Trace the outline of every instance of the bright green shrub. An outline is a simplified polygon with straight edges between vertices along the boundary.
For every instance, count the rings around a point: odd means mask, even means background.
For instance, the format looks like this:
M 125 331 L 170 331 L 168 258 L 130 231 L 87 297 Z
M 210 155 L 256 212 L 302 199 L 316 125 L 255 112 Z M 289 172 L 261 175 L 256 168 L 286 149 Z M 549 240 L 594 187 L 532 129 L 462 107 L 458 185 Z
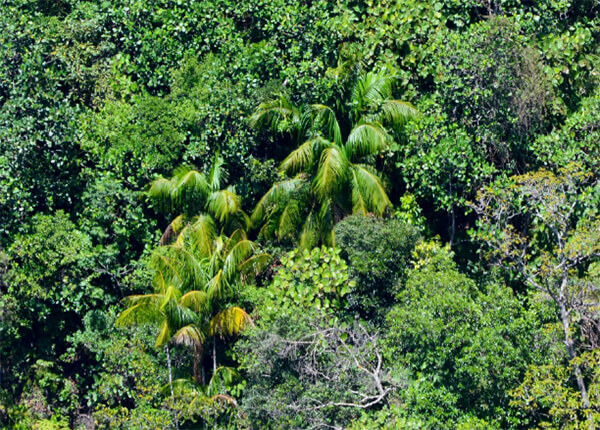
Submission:
M 281 307 L 299 309 L 319 309 L 326 313 L 341 311 L 345 305 L 345 298 L 355 285 L 355 282 L 349 279 L 348 267 L 346 263 L 340 256 L 340 250 L 322 247 L 303 251 L 293 250 L 281 257 L 281 265 L 271 284 L 264 293 L 265 300 L 261 312 L 268 314 L 276 313 Z

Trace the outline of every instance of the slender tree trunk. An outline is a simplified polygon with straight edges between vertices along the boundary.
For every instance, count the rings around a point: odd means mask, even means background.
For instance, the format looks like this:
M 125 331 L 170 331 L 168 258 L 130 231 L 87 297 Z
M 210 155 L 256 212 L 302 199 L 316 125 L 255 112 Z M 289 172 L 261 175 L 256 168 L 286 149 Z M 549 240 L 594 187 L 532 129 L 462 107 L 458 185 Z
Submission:
M 202 346 L 195 345 L 193 351 L 194 356 L 193 357 L 193 372 L 194 380 L 201 385 L 204 385 L 204 376 L 202 370 L 202 365 L 201 361 L 202 357 Z
M 448 230 L 449 232 L 449 244 L 451 249 L 453 249 L 456 232 L 456 211 L 454 201 L 454 192 L 453 179 L 452 172 L 449 173 L 448 194 L 452 202 L 450 210 L 450 225 Z
M 570 331 L 570 321 L 568 312 L 562 296 L 559 304 L 561 321 L 563 327 L 564 341 L 570 361 L 576 358 L 577 354 L 574 343 Z M 589 398 L 586 385 L 579 364 L 574 364 L 574 372 L 579 391 L 580 391 L 582 402 L 583 409 L 589 410 L 590 406 Z M 587 412 L 587 416 L 589 423 L 589 429 L 594 430 L 595 427 L 591 413 Z
M 456 232 L 456 212 L 454 202 L 451 207 L 451 217 L 450 238 L 449 243 L 451 250 L 454 246 L 454 244 Z
M 171 396 L 174 397 L 174 392 L 172 380 L 172 371 L 171 362 L 170 351 L 168 346 L 169 345 L 165 346 L 165 350 L 167 358 L 168 372 L 168 379 L 170 390 Z
M 216 372 L 217 367 L 216 352 L 216 337 L 217 336 L 213 337 L 212 349 L 213 365 L 213 376 Z
M 165 345 L 165 350 L 167 358 L 168 372 L 168 378 L 171 396 L 173 400 L 174 398 L 174 391 L 173 386 L 172 371 L 171 362 L 170 351 L 168 345 Z M 179 426 L 178 419 L 179 418 L 175 417 L 175 424 L 176 430 L 179 430 Z

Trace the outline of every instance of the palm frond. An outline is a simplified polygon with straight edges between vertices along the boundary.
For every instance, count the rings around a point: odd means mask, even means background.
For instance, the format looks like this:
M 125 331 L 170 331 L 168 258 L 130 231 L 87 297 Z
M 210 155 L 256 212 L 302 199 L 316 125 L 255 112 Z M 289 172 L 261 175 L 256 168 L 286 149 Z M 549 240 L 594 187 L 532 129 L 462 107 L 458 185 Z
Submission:
M 197 313 L 202 313 L 208 309 L 209 300 L 206 291 L 194 290 L 188 292 L 181 297 L 180 302 L 181 306 L 191 309 Z
M 268 265 L 272 259 L 272 257 L 270 254 L 262 253 L 253 256 L 243 261 L 238 267 L 239 272 L 243 276 L 250 274 L 256 276 L 262 272 Z
M 369 212 L 373 212 L 380 216 L 384 213 L 387 208 L 391 206 L 389 199 L 380 179 L 372 167 L 364 165 L 353 165 L 352 170 L 352 191 L 353 213 L 365 214 Z
M 227 181 L 228 175 L 227 171 L 224 168 L 225 162 L 218 152 L 214 156 L 213 161 L 208 173 L 207 177 L 207 181 L 210 189 L 213 191 L 219 190 L 223 184 Z
M 241 209 L 234 214 L 228 219 L 226 224 L 223 228 L 223 232 L 227 234 L 231 233 L 233 231 L 238 230 L 242 230 L 247 231 L 251 225 L 251 221 L 249 215 Z
M 141 299 L 138 303 L 132 301 L 129 307 L 122 311 L 116 321 L 116 326 L 121 327 L 130 326 L 136 324 L 154 323 L 158 321 L 162 318 L 162 314 L 157 306 L 153 306 L 149 303 L 144 303 Z
M 324 149 L 321 155 L 318 169 L 314 183 L 314 187 L 317 194 L 323 199 L 331 196 L 342 187 L 346 179 L 348 172 L 349 162 L 343 150 L 335 144 L 334 146 Z
M 181 378 L 173 380 L 171 384 L 167 383 L 160 388 L 160 392 L 166 395 L 170 395 L 171 386 L 176 396 L 185 396 L 185 394 L 190 393 L 195 395 L 199 397 L 205 397 L 204 387 L 198 384 L 191 379 Z
M 223 270 L 228 279 L 233 279 L 234 275 L 238 273 L 238 267 L 258 249 L 258 246 L 252 241 L 246 239 L 238 242 L 231 249 L 228 253 L 223 265 Z
M 205 342 L 206 338 L 202 331 L 198 329 L 197 325 L 189 324 L 185 326 L 180 328 L 173 336 L 173 341 L 177 344 L 185 345 L 189 347 L 201 345 Z
M 237 379 L 239 379 L 240 375 L 236 368 L 227 366 L 218 366 L 214 372 L 206 388 L 206 394 L 209 396 L 214 396 L 210 399 L 213 400 L 220 395 L 219 392 L 223 385 L 230 386 Z M 237 404 L 234 399 L 228 396 L 224 396 L 226 397 L 225 401 L 229 402 L 233 401 L 232 404 L 236 405 Z
M 168 212 L 173 210 L 173 204 L 172 197 L 171 193 L 175 186 L 175 182 L 171 180 L 160 177 L 152 182 L 149 190 L 148 195 L 150 198 L 156 205 L 160 211 L 164 212 Z
M 253 225 L 256 226 L 262 223 L 268 215 L 273 206 L 277 206 L 288 199 L 306 182 L 304 175 L 297 175 L 296 177 L 281 181 L 275 183 L 259 201 L 256 206 L 250 218 Z
M 331 143 L 325 139 L 319 136 L 316 137 L 305 142 L 293 151 L 284 159 L 280 166 L 283 171 L 290 175 L 293 175 L 302 171 L 309 170 L 318 156 L 324 148 L 331 146 Z
M 311 249 L 318 244 L 320 236 L 320 227 L 318 222 L 313 212 L 311 211 L 304 222 L 300 236 L 299 243 L 299 248 L 303 250 L 306 249 Z
M 183 247 L 185 244 L 185 242 L 187 234 L 182 234 L 178 235 L 176 240 L 174 244 L 170 244 L 179 248 Z M 188 233 L 187 228 L 184 228 L 184 233 Z
M 208 261 L 207 270 L 212 278 L 222 267 L 222 258 L 226 244 L 224 236 L 217 236 L 214 241 L 214 250 L 212 255 Z
M 174 178 L 175 184 L 171 192 L 171 196 L 173 203 L 177 208 L 181 208 L 185 202 L 191 202 L 206 198 L 209 193 L 209 185 L 204 174 L 186 167 L 181 167 L 176 169 Z
M 168 285 L 167 289 L 163 295 L 162 294 L 162 299 L 160 305 L 160 309 L 164 309 L 172 303 L 170 302 L 178 302 L 182 295 L 179 289 L 171 285 Z
M 333 235 L 333 229 L 335 221 L 334 207 L 335 203 L 333 198 L 329 198 L 322 201 L 315 218 L 317 222 L 317 227 L 321 243 L 327 246 L 334 246 L 335 243 Z
M 362 75 L 355 84 L 352 94 L 353 109 L 355 116 L 359 116 L 369 106 L 390 98 L 392 91 L 392 83 L 397 78 L 385 69 L 376 72 L 372 71 Z
M 367 155 L 373 155 L 387 148 L 390 137 L 381 124 L 377 122 L 369 122 L 365 123 L 360 123 L 352 129 L 348 137 L 345 147 L 347 155 L 350 160 L 355 161 Z
M 220 337 L 238 335 L 246 325 L 253 325 L 253 322 L 249 314 L 242 309 L 234 306 L 226 309 L 220 312 L 211 319 L 210 323 L 209 334 L 213 336 L 219 335 Z
M 182 306 L 180 302 L 169 301 L 163 310 L 165 316 L 170 328 L 172 329 L 195 323 L 198 319 L 198 314 L 191 309 L 186 307 Z
M 283 93 L 279 93 L 272 99 L 262 102 L 250 117 L 250 126 L 256 129 L 267 128 L 272 130 L 273 132 L 278 133 L 291 130 L 299 122 L 299 111 L 293 104 L 287 94 Z
M 171 330 L 167 321 L 165 320 L 161 325 L 160 329 L 155 342 L 155 347 L 158 348 L 162 346 L 167 344 L 171 339 Z
M 195 218 L 190 231 L 189 236 L 194 249 L 198 252 L 201 257 L 211 257 L 213 250 L 213 242 L 216 236 L 216 228 L 213 219 L 209 215 L 201 214 Z
M 297 200 L 292 199 L 288 201 L 280 215 L 277 224 L 277 236 L 279 240 L 284 238 L 289 235 L 293 234 L 296 230 L 301 221 L 301 217 L 299 203 Z
M 185 218 L 186 217 L 182 214 L 178 216 L 170 223 L 172 229 L 175 234 L 179 234 L 183 229 L 186 223 Z
M 328 106 L 321 104 L 311 104 L 309 108 L 317 128 L 324 128 L 327 134 L 326 135 L 329 140 L 340 146 L 342 143 L 342 137 L 340 127 L 334 111 Z
M 397 129 L 403 126 L 408 122 L 417 119 L 420 114 L 419 112 L 411 103 L 399 100 L 387 100 L 380 107 L 381 111 L 377 118 L 382 124 L 386 124 Z
M 229 286 L 226 277 L 225 277 L 222 269 L 219 269 L 206 285 L 206 289 L 209 299 L 209 300 L 220 299 L 227 297 L 229 292 Z
M 173 255 L 173 259 L 179 267 L 179 282 L 178 286 L 181 291 L 189 291 L 203 288 L 210 276 L 205 267 L 205 261 L 209 258 L 201 254 L 197 248 L 192 248 L 193 252 L 183 244 L 182 246 L 176 245 L 171 247 L 171 252 Z
M 277 213 L 272 213 L 265 221 L 262 226 L 259 230 L 257 236 L 262 239 L 271 240 L 278 238 L 278 224 L 279 218 L 277 217 Z
M 160 303 L 164 296 L 164 294 L 156 293 L 150 294 L 130 295 L 123 299 L 124 303 L 125 303 L 129 306 L 137 305 L 148 306 L 154 306 L 160 304 Z
M 155 275 L 153 281 L 155 288 L 160 291 L 165 291 L 169 285 L 180 285 L 182 282 L 181 265 L 177 259 L 173 258 L 173 246 L 161 246 L 152 253 L 151 260 L 151 268 L 154 269 Z
M 223 250 L 227 253 L 239 242 L 247 239 L 247 235 L 245 230 L 243 229 L 236 229 L 236 230 L 232 232 L 228 238 L 224 241 L 224 245 Z
M 230 217 L 241 210 L 241 200 L 240 196 L 236 194 L 234 188 L 230 186 L 226 189 L 217 191 L 212 193 L 211 194 L 208 200 L 208 207 L 210 211 L 220 222 L 224 222 Z

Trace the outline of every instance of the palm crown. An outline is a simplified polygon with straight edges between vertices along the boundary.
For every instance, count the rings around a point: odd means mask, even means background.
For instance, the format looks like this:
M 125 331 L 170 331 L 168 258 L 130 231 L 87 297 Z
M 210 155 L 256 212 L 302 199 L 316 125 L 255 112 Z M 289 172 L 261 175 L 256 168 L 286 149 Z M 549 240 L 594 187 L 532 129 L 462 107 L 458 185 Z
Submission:
M 217 235 L 205 216 L 203 222 L 197 222 L 181 233 L 174 244 L 157 248 L 152 259 L 154 293 L 126 297 L 128 308 L 123 311 L 116 322 L 121 325 L 140 323 L 153 323 L 159 326 L 155 347 L 167 346 L 171 341 L 193 347 L 195 355 L 195 377 L 200 380 L 197 368 L 206 341 L 211 337 L 224 337 L 237 334 L 251 319 L 243 309 L 228 304 L 249 276 L 257 274 L 268 263 L 270 256 L 259 252 L 258 246 L 247 238 L 243 230 L 236 230 L 231 236 Z
M 152 182 L 148 194 L 160 210 L 166 213 L 178 215 L 168 226 L 161 240 L 161 245 L 170 243 L 188 224 L 196 221 L 197 217 L 208 214 L 218 222 L 221 232 L 230 233 L 237 229 L 246 229 L 248 225 L 248 218 L 241 207 L 241 199 L 232 186 L 222 188 L 227 179 L 227 173 L 224 167 L 224 160 L 220 155 L 216 154 L 207 173 L 203 173 L 188 167 L 178 167 L 171 178 L 159 178 Z
M 391 204 L 380 176 L 372 165 L 376 155 L 389 148 L 393 140 L 393 133 L 418 115 L 418 111 L 409 103 L 392 98 L 392 85 L 395 78 L 386 68 L 378 72 L 363 73 L 358 79 L 352 90 L 347 112 L 352 127 L 345 137 L 335 111 L 326 105 L 314 104 L 302 107 L 295 107 L 285 94 L 278 94 L 276 98 L 260 104 L 250 119 L 254 127 L 263 128 L 267 127 L 276 132 L 287 131 L 297 140 L 299 146 L 286 157 L 281 164 L 283 179 L 275 184 L 259 201 L 252 215 L 252 223 L 262 226 L 260 233 L 267 238 L 282 239 L 300 232 L 300 246 L 309 247 L 321 242 L 330 245 L 334 243 L 333 230 L 334 223 L 347 213 L 374 213 L 381 216 Z

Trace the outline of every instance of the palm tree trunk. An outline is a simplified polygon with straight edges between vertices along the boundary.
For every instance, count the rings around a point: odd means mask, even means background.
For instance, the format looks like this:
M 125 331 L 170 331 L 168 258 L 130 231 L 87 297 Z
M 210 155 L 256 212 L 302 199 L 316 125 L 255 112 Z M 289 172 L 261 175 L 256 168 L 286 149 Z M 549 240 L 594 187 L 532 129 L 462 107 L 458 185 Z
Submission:
M 455 248 L 454 247 L 455 238 L 456 232 L 456 211 L 454 203 L 452 203 L 451 208 L 451 216 L 450 235 L 450 239 L 449 244 L 451 249 Z
M 217 366 L 216 355 L 216 337 L 213 337 L 212 351 L 213 363 L 213 376 L 215 372 L 216 373 Z
M 169 224 L 163 233 L 160 239 L 159 244 L 160 246 L 164 246 L 170 244 L 173 240 L 174 235 L 175 237 L 175 233 L 172 227 L 172 223 L 169 223 Z
M 168 372 L 168 378 L 171 396 L 173 400 L 174 398 L 174 393 L 173 384 L 172 371 L 171 362 L 170 351 L 168 345 L 165 345 L 165 350 L 167 358 Z M 176 430 L 179 430 L 179 426 L 178 419 L 179 418 L 175 417 L 175 424 Z
M 202 357 L 202 345 L 195 345 L 193 351 L 194 356 L 193 359 L 193 376 L 195 381 L 201 385 L 204 385 L 204 374 L 202 370 L 202 365 L 201 361 Z
M 344 218 L 345 214 L 343 210 L 338 204 L 334 202 L 332 206 L 333 206 L 333 211 L 334 223 L 338 223 L 339 222 Z

